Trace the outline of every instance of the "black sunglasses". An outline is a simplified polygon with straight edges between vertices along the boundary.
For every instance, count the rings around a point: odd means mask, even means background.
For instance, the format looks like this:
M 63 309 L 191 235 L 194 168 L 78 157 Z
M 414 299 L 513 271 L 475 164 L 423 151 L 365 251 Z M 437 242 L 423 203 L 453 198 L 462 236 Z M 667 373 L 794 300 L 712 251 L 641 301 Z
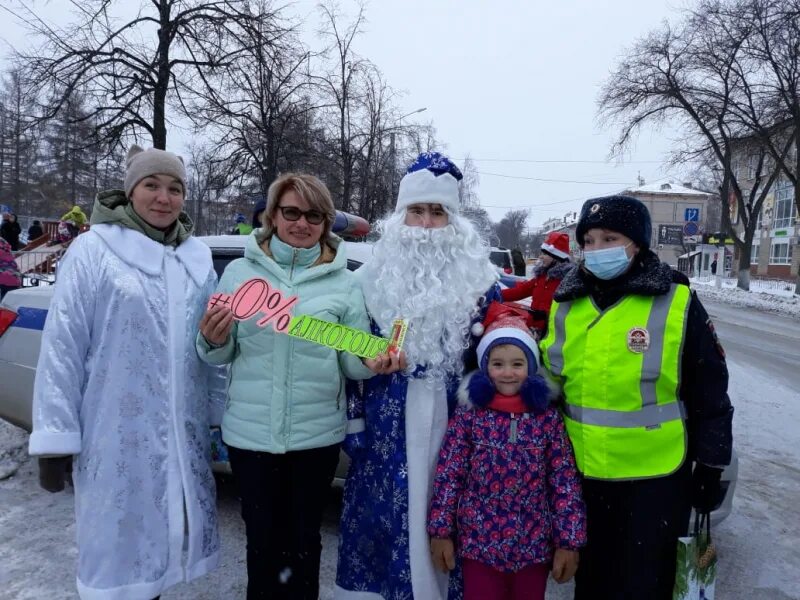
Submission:
M 284 219 L 294 222 L 299 220 L 301 216 L 305 217 L 307 222 L 312 225 L 317 225 L 323 222 L 325 218 L 325 214 L 316 210 L 303 211 L 296 207 L 288 206 L 289 207 L 279 206 L 279 208 Z

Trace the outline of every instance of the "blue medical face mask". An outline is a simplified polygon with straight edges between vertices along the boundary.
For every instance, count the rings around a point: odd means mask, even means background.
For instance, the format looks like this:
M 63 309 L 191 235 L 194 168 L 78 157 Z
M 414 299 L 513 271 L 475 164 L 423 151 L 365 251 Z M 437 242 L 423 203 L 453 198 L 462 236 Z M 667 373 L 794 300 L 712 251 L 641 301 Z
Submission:
M 628 257 L 626 251 L 627 247 L 631 245 L 632 242 L 624 246 L 616 246 L 608 248 L 584 252 L 585 264 L 586 268 L 598 278 L 604 280 L 610 280 L 615 278 L 625 272 L 630 264 L 633 257 Z

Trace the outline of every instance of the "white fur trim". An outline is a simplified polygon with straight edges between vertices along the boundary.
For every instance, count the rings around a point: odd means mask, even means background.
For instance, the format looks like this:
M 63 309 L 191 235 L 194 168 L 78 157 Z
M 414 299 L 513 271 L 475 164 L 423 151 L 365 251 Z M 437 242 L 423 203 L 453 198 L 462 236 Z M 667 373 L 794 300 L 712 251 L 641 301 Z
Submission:
M 569 259 L 570 255 L 556 248 L 556 247 L 546 243 L 541 244 L 541 249 L 546 251 L 551 254 L 560 258 Z
M 160 275 L 164 266 L 164 256 L 166 252 L 174 252 L 176 257 L 185 267 L 188 273 L 198 286 L 202 288 L 213 267 L 210 248 L 206 245 L 193 237 L 189 237 L 174 250 L 166 248 L 163 244 L 157 243 L 138 231 L 114 224 L 98 224 L 92 226 L 89 232 L 100 236 L 106 243 L 111 251 L 126 263 L 131 266 L 150 275 Z
M 458 182 L 449 172 L 437 176 L 428 169 L 422 169 L 405 175 L 400 182 L 397 203 L 395 210 L 396 213 L 404 211 L 409 205 L 418 203 L 431 204 L 440 204 L 450 212 L 458 215 L 459 207 Z
M 537 362 L 537 370 L 540 362 L 540 354 L 534 338 L 520 329 L 515 327 L 502 327 L 494 329 L 487 334 L 483 336 L 477 348 L 477 353 L 478 365 L 482 364 L 484 355 L 493 342 L 500 338 L 512 338 L 519 341 L 529 348 L 535 357 Z

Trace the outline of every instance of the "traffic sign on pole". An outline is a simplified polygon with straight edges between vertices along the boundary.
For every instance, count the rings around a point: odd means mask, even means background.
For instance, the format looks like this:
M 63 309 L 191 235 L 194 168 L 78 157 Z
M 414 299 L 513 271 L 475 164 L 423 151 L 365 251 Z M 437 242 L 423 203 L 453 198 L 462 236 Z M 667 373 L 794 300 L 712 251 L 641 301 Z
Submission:
M 700 214 L 700 208 L 685 208 L 685 219 L 683 219 L 687 222 L 698 222 Z
M 683 231 L 685 236 L 693 236 L 699 234 L 699 228 L 696 222 L 692 221 L 688 221 L 684 224 Z

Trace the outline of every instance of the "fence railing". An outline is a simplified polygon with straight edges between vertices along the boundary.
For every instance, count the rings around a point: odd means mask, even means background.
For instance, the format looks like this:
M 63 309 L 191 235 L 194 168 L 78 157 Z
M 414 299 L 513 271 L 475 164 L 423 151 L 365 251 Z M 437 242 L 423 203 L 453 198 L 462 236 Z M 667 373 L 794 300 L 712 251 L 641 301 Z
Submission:
M 751 276 L 750 281 L 750 290 L 754 292 L 758 292 L 788 294 L 794 294 L 796 289 L 796 282 L 793 282 L 780 279 L 757 277 Z M 691 278 L 693 282 L 704 284 L 713 284 L 715 280 L 715 276 L 711 275 L 702 275 Z M 722 277 L 722 287 L 728 287 L 732 288 L 737 286 L 738 281 L 736 277 Z
M 33 286 L 52 283 L 55 279 L 56 266 L 63 256 L 66 248 L 63 244 L 57 244 L 50 246 L 40 246 L 33 250 L 17 252 L 14 257 L 23 280 L 23 287 Z

